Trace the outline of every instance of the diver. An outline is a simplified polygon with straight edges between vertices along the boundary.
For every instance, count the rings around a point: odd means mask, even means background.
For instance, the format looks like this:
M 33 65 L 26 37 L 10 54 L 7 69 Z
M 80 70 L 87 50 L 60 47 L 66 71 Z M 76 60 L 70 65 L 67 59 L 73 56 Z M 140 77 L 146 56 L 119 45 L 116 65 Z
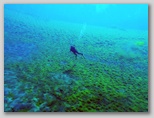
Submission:
M 70 51 L 73 52 L 73 53 L 76 57 L 77 60 L 77 54 L 82 55 L 84 58 L 83 53 L 79 53 L 76 49 L 74 45 L 72 46 L 70 46 Z

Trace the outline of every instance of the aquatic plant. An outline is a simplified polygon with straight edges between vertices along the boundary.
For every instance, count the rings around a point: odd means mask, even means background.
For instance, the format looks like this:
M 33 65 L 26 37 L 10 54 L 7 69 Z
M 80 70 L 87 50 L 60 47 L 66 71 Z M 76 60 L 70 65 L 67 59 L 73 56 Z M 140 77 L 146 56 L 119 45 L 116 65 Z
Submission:
M 14 19 L 14 12 L 8 11 L 5 12 L 10 12 L 10 17 L 5 18 L 11 23 L 7 25 L 7 29 L 13 27 L 16 31 L 5 31 L 6 42 L 22 42 L 23 47 L 27 46 L 31 49 L 35 47 L 36 50 L 27 53 L 28 59 L 23 57 L 17 60 L 10 57 L 9 53 L 5 53 L 5 76 L 4 80 L 5 84 L 5 91 L 4 95 L 5 99 L 5 111 L 8 112 L 12 111 L 21 112 L 36 112 L 40 111 L 47 112 L 53 111 L 58 112 L 124 112 L 122 111 L 131 112 L 148 111 L 148 85 L 147 68 L 145 67 L 147 64 L 147 57 L 145 48 L 147 44 L 141 39 L 143 41 L 138 41 L 140 37 L 146 37 L 143 32 L 136 34 L 136 32 L 131 30 L 126 31 L 117 29 L 95 27 L 87 25 L 85 34 L 78 40 L 74 42 L 80 50 L 85 52 L 85 59 L 79 57 L 76 61 L 74 56 L 69 53 L 70 42 L 68 38 L 77 39 L 81 29 L 82 25 L 61 22 L 49 22 L 45 23 L 41 21 L 36 22 L 34 18 L 29 16 L 27 21 L 24 14 L 15 14 L 22 17 L 21 19 Z M 129 53 L 122 50 L 121 46 L 128 43 L 128 41 L 134 38 L 135 42 L 127 48 Z M 14 47 L 8 46 L 6 49 L 10 50 Z M 17 31 L 18 31 L 15 35 L 9 35 Z M 21 27 L 19 31 L 15 27 Z M 29 32 L 26 28 L 31 29 Z M 22 29 L 21 25 L 25 25 Z M 20 36 L 16 34 L 22 33 Z M 124 45 L 124 49 L 126 49 L 126 45 Z M 72 29 L 72 26 L 77 27 Z M 135 46 L 132 49 L 131 46 Z M 133 49 L 136 52 L 132 52 Z M 144 53 L 144 56 L 141 54 Z

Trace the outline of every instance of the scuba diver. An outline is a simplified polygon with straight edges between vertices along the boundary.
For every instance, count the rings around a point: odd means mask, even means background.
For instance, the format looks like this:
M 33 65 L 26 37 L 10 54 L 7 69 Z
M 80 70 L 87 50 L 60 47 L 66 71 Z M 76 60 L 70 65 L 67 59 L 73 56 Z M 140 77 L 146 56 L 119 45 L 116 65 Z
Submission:
M 77 60 L 77 54 L 82 55 L 84 57 L 82 53 L 79 53 L 76 49 L 74 45 L 72 46 L 70 46 L 70 51 L 73 52 L 73 53 L 76 57 Z

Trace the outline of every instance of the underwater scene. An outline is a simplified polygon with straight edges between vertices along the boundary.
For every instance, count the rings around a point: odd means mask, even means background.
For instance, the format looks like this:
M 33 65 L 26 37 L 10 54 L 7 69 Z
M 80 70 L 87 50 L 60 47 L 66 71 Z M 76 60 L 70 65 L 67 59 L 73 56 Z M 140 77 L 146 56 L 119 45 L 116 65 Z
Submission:
M 4 7 L 4 112 L 148 112 L 148 4 L 5 4 Z

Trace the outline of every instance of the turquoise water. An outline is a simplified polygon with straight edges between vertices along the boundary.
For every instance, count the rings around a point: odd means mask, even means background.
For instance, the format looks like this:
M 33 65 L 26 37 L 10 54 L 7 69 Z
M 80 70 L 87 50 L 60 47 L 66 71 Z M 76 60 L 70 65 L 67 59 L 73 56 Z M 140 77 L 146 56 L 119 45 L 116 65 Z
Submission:
M 5 4 L 4 7 L 4 87 L 4 111 L 7 112 L 147 112 L 148 110 L 148 4 L 36 4 Z M 70 46 L 75 46 L 78 52 L 72 53 L 70 50 Z

